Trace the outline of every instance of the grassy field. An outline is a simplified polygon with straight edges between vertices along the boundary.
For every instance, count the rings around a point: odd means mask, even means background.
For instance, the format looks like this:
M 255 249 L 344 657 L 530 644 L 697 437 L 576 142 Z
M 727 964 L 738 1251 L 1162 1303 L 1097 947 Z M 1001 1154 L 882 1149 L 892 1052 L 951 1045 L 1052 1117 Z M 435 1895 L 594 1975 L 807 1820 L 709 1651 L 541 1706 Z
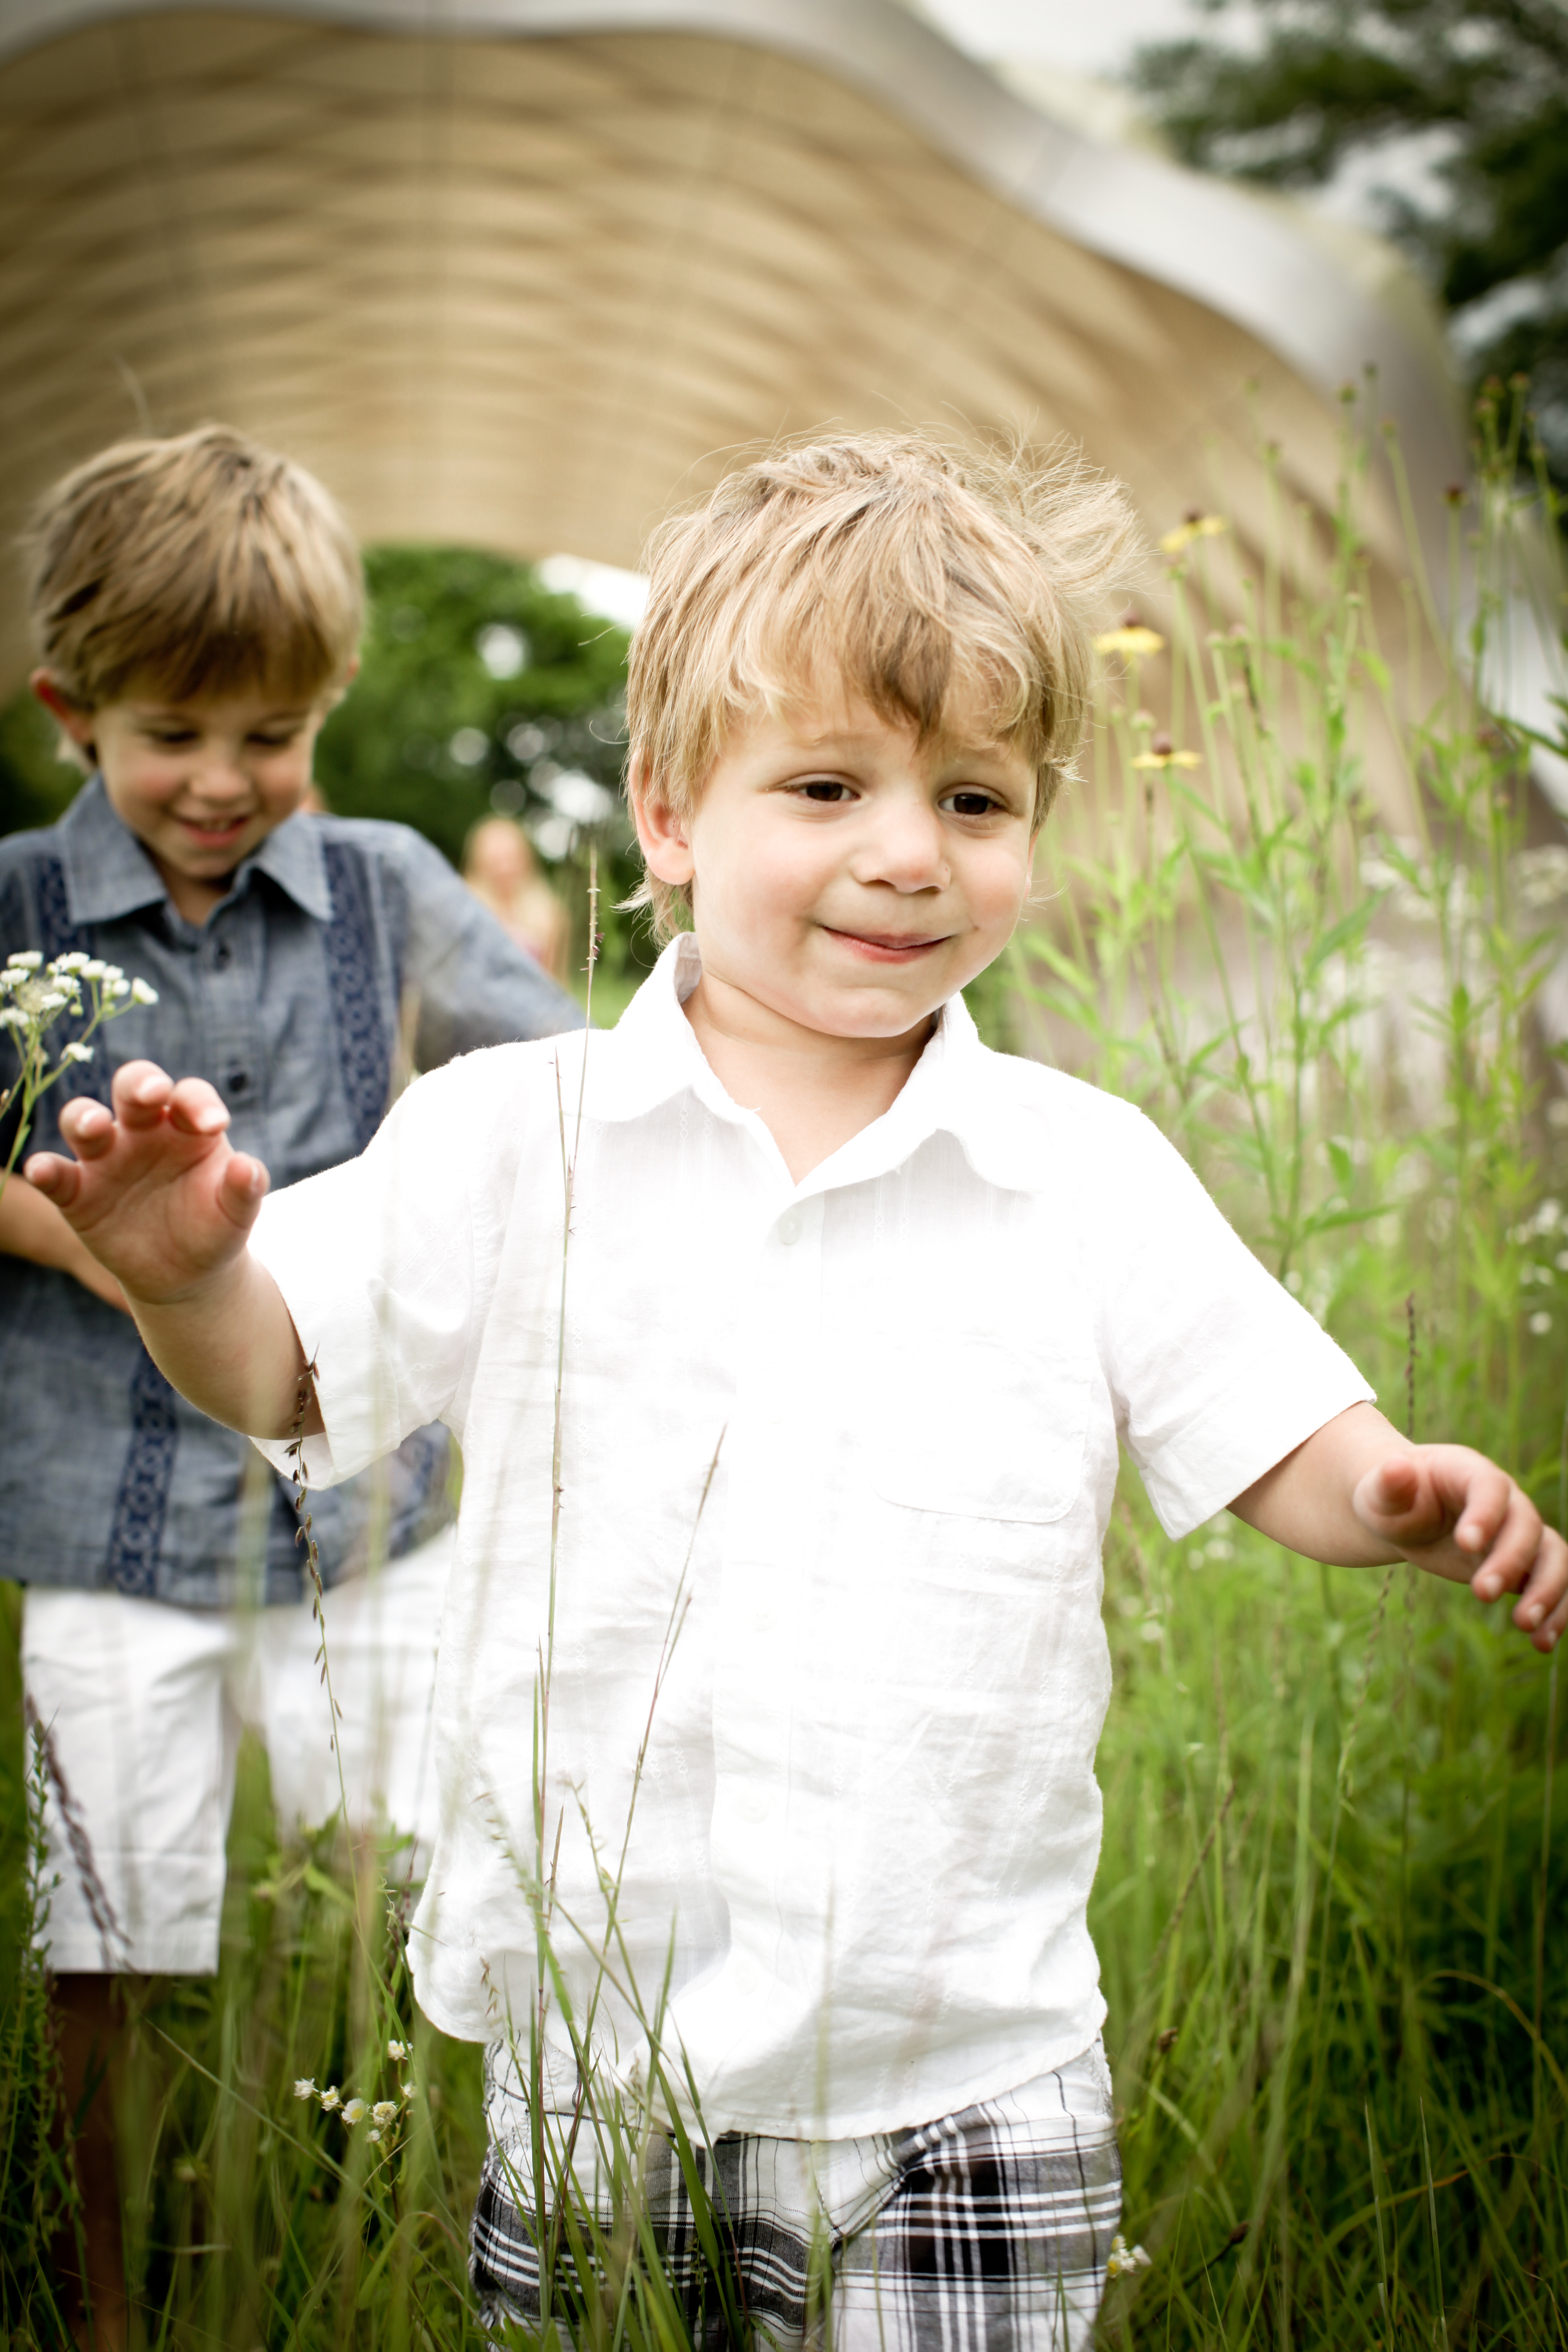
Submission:
M 1457 1587 L 1299 1562 L 1228 1519 L 1172 1544 L 1128 1475 L 1108 1544 L 1106 1604 L 1118 1683 L 1100 1759 L 1108 1826 L 1091 1919 L 1102 1959 L 1126 2171 L 1126 2232 L 1152 2259 L 1107 2295 L 1107 2346 L 1542 2348 L 1568 2342 L 1568 1919 L 1559 1670 Z M 1174 1135 L 1263 1257 L 1358 1356 L 1394 1420 L 1495 1450 L 1559 1516 L 1568 1333 L 1568 1145 L 1531 1004 L 1561 940 L 1568 867 L 1532 842 L 1517 739 L 1490 720 L 1465 683 L 1484 662 L 1515 527 L 1517 426 L 1489 415 L 1479 504 L 1454 511 L 1455 559 L 1480 585 L 1468 644 L 1429 631 L 1425 688 L 1402 702 L 1376 643 L 1355 514 L 1365 453 L 1347 415 L 1345 502 L 1331 534 L 1281 508 L 1278 548 L 1254 577 L 1217 525 L 1175 535 L 1169 649 L 1123 640 L 1107 688 L 1092 797 L 1119 820 L 1058 855 L 1059 896 L 977 1005 L 994 1033 L 1047 1051 L 1142 1103 Z M 373 1875 L 351 1876 L 329 1831 L 311 1850 L 277 1852 L 262 1763 L 242 1759 L 219 1977 L 162 1990 L 141 2019 L 124 2105 L 137 2169 L 124 2186 L 143 2338 L 147 2346 L 456 2347 L 481 2342 L 465 2298 L 464 2229 L 482 2145 L 477 2052 L 443 2042 L 411 2009 L 396 1911 Z M 56 2342 L 37 2253 L 61 2195 L 38 2125 L 49 2101 L 38 1976 L 17 1945 L 27 1879 L 26 1765 L 10 1615 L 0 1620 L 0 1810 L 5 1815 L 0 2067 L 5 2344 Z M 680 2315 L 626 2246 L 605 2251 L 620 2282 L 575 2322 L 594 2345 L 679 2346 Z M 297 2076 L 408 2104 L 380 2147 L 291 2092 Z M 1390 833 L 1366 789 L 1373 737 L 1407 764 L 1415 830 Z M 1402 1062 L 1382 1014 L 1401 988 L 1418 1051 Z

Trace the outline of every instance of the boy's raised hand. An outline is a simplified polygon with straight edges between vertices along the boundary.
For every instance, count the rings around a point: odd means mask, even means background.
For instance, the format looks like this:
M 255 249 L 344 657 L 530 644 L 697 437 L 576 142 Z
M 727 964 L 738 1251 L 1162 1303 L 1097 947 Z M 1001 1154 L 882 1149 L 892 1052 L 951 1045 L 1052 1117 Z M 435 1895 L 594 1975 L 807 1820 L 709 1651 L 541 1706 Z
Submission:
M 65 1105 L 58 1123 L 77 1158 L 40 1152 L 26 1161 L 24 1174 L 58 1208 L 96 1258 L 115 1276 L 132 1302 L 157 1307 L 184 1300 L 238 1258 L 268 1188 L 268 1171 L 258 1160 L 234 1152 L 226 1139 L 229 1114 L 215 1088 L 201 1078 L 174 1082 L 151 1061 L 137 1061 L 118 1069 L 112 1080 L 112 1109 L 88 1098 Z

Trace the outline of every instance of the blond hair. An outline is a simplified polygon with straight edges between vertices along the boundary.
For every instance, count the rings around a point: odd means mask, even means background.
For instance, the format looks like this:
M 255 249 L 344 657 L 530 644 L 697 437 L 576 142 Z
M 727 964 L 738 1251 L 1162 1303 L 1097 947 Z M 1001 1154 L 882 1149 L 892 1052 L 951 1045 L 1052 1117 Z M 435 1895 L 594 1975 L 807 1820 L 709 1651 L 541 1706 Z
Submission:
M 1022 751 L 1036 771 L 1035 825 L 1042 824 L 1081 743 L 1092 698 L 1092 608 L 1132 551 L 1136 531 L 1124 491 L 1068 455 L 1032 464 L 1022 452 L 961 452 L 925 434 L 885 432 L 818 441 L 777 450 L 726 477 L 703 504 L 664 521 L 647 550 L 649 597 L 631 648 L 627 698 L 628 755 L 653 797 L 689 815 L 733 727 L 757 709 L 778 710 L 815 680 L 833 680 L 923 741 L 942 734 L 956 705 L 981 706 L 994 740 Z M 648 875 L 631 903 L 650 905 L 661 938 L 676 929 L 689 896 Z
M 121 698 L 132 682 L 142 683 L 174 701 L 255 688 L 307 703 L 342 688 L 350 675 L 363 621 L 363 579 L 354 537 L 334 501 L 310 473 L 228 428 L 207 425 L 179 436 L 119 442 L 68 473 L 39 501 L 27 537 L 29 612 L 39 660 L 70 702 L 89 712 Z

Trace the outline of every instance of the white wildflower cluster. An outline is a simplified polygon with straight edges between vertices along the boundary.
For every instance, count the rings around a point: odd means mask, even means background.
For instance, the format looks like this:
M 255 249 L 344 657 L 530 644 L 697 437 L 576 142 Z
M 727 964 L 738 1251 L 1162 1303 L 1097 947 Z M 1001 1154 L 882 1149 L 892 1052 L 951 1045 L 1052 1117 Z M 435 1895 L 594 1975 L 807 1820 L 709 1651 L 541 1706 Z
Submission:
M 19 1093 L 22 1108 L 10 1161 L 0 1171 L 1 1187 L 26 1138 L 37 1100 L 68 1068 L 91 1061 L 96 1048 L 89 1041 L 99 1027 L 136 1005 L 155 1005 L 158 994 L 144 980 L 129 978 L 121 968 L 76 950 L 47 961 L 39 950 L 12 951 L 0 970 L 0 1029 L 10 1033 L 20 1067 L 11 1086 L 0 1087 L 0 1112 L 10 1108 Z M 84 1024 L 80 1035 L 64 1045 L 52 1068 L 46 1064 L 45 1039 L 62 1014 Z
M 17 1048 L 25 1054 L 61 1013 L 87 1019 L 89 1030 L 133 1004 L 152 1006 L 158 1002 L 157 993 L 144 980 L 129 978 L 120 967 L 75 950 L 46 962 L 38 950 L 13 951 L 0 969 L 0 1024 L 28 1043 Z M 90 1058 L 91 1047 L 79 1044 L 66 1047 L 63 1060 L 81 1061 Z
M 1119 2232 L 1113 2238 L 1111 2250 L 1107 2263 L 1107 2277 L 1111 2278 L 1133 2274 L 1151 2266 L 1152 2258 L 1140 2243 L 1129 2248 L 1122 2234 Z
M 300 2102 L 316 2101 L 324 2113 L 338 2113 L 351 2131 L 369 2118 L 366 2138 L 372 2144 L 384 2145 L 403 2114 L 417 2095 L 417 2084 L 412 2081 L 399 2083 L 397 2099 L 381 2099 L 373 2103 L 357 2095 L 345 2097 L 335 2084 L 320 2090 L 312 2078 L 299 2078 L 293 2084 L 293 2096 Z M 387 2044 L 387 2055 L 395 2063 L 405 2062 L 411 2054 L 407 2043 L 394 2039 Z

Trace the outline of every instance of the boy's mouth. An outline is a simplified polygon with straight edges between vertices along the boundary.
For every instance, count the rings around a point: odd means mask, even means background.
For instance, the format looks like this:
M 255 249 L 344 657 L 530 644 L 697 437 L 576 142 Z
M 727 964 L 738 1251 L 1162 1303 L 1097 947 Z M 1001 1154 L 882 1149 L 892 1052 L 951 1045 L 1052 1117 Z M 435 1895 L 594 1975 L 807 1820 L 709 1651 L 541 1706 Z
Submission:
M 945 936 L 908 936 L 893 934 L 866 934 L 850 932 L 826 926 L 830 935 L 869 961 L 883 963 L 910 962 L 944 943 Z
M 194 847 L 216 850 L 229 846 L 243 834 L 250 820 L 247 815 L 241 814 L 231 818 L 203 820 L 182 816 L 175 820 Z

